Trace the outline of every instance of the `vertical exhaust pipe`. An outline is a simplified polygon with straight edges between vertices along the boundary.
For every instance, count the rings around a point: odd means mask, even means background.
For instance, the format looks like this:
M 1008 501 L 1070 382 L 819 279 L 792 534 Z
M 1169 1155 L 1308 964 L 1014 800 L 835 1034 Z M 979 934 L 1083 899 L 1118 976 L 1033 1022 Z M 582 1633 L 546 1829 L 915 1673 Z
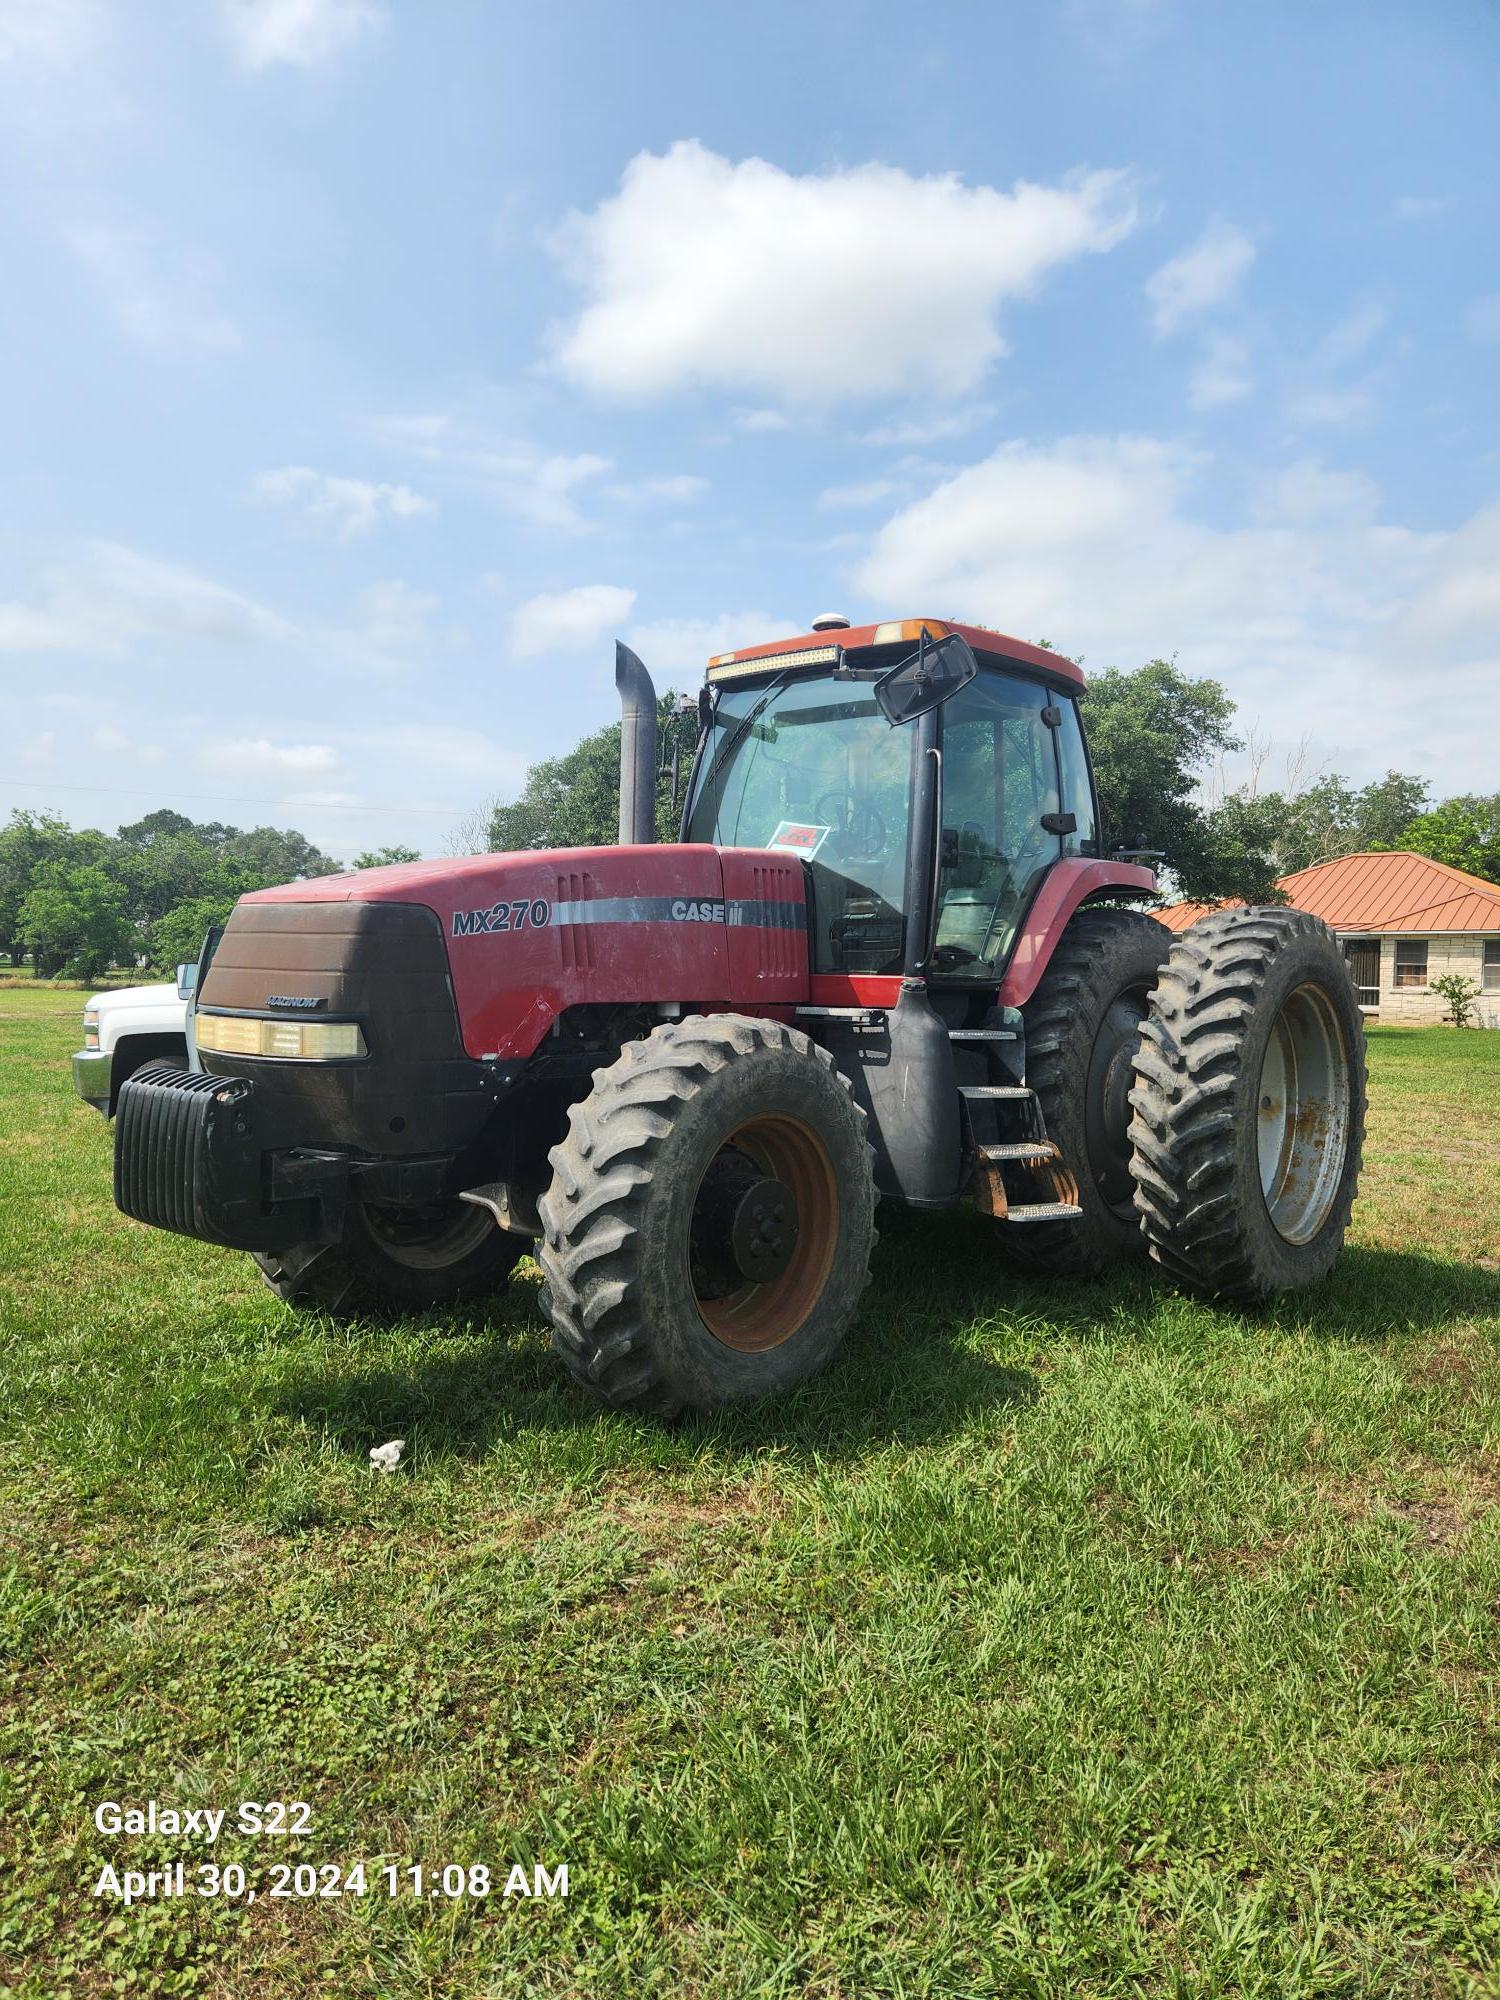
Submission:
M 655 793 L 657 750 L 657 699 L 651 677 L 638 657 L 624 644 L 617 641 L 615 678 L 622 709 L 620 768 L 619 844 L 647 844 L 655 841 Z

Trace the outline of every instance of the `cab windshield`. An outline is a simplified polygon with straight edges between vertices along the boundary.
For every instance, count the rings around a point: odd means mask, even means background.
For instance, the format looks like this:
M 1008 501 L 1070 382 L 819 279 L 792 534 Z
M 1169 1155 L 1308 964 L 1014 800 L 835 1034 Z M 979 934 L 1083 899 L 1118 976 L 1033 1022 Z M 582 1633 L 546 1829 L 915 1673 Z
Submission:
M 914 729 L 890 727 L 866 684 L 802 676 L 784 685 L 724 689 L 699 764 L 698 786 L 688 812 L 686 839 L 726 846 L 777 848 L 810 863 L 810 961 L 817 972 L 874 973 L 900 971 L 905 944 L 905 873 Z

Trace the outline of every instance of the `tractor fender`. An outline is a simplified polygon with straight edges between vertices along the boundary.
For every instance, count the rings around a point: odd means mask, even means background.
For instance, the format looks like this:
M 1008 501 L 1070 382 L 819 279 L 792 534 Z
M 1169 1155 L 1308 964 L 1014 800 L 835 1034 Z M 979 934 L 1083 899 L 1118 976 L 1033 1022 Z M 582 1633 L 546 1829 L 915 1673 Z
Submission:
M 1026 916 L 997 995 L 999 1005 L 1020 1007 L 1030 999 L 1046 970 L 1053 951 L 1071 917 L 1082 904 L 1109 891 L 1147 897 L 1156 893 L 1156 876 L 1151 869 L 1140 865 L 1085 857 L 1068 857 L 1052 865 Z

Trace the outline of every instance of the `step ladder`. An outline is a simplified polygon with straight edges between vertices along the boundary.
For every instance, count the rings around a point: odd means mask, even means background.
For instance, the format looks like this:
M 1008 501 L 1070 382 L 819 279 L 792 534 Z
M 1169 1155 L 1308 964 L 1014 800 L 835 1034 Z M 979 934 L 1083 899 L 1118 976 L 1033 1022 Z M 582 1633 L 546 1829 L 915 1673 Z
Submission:
M 982 1208 L 1004 1222 L 1019 1224 L 1072 1220 L 1083 1216 L 1083 1207 L 1070 1201 L 1011 1202 L 998 1170 L 1005 1162 L 1019 1165 L 1035 1173 L 1053 1163 L 1063 1166 L 1057 1145 L 1039 1136 L 1042 1121 L 1034 1090 L 1025 1084 L 959 1084 L 960 1095 L 966 1105 L 966 1121 L 975 1140 L 973 1151 Z M 982 1049 L 1019 1039 L 1012 1030 L 995 1028 L 948 1029 L 949 1040 L 958 1045 L 977 1045 Z M 992 1107 L 990 1118 L 1015 1120 L 1023 1136 L 981 1139 L 968 1108 Z

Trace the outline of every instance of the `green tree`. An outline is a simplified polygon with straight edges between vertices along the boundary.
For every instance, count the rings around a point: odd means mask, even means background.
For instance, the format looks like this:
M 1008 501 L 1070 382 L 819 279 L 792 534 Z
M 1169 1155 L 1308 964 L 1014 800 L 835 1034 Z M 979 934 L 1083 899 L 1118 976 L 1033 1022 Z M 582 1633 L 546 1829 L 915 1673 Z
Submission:
M 352 866 L 355 871 L 419 861 L 422 857 L 419 851 L 405 846 L 393 845 L 365 851 L 355 857 Z
M 134 959 L 138 937 L 129 917 L 124 892 L 101 866 L 72 859 L 44 863 L 20 908 L 20 931 L 40 976 L 49 977 L 65 971 L 71 977 L 96 978 L 116 963 Z
M 1500 882 L 1500 793 L 1487 796 L 1458 794 L 1410 821 L 1397 844 L 1493 882 Z
M 1358 794 L 1356 820 L 1360 848 L 1348 851 L 1396 849 L 1404 845 L 1406 830 L 1412 820 L 1425 811 L 1430 793 L 1428 781 L 1389 769 L 1384 777 L 1368 785 Z
M 317 847 L 297 830 L 262 827 L 245 832 L 230 828 L 221 848 L 223 859 L 241 864 L 261 878 L 261 886 L 273 886 L 295 880 L 325 876 L 341 872 L 340 864 Z
M 154 968 L 165 975 L 172 975 L 180 963 L 196 962 L 209 929 L 226 923 L 237 899 L 235 892 L 194 897 L 181 903 L 160 918 L 153 929 L 151 961 Z
M 25 952 L 20 910 L 46 864 L 63 859 L 76 837 L 65 821 L 50 813 L 17 809 L 0 832 L 0 950 L 18 965 Z
M 618 836 L 620 728 L 618 720 L 582 739 L 570 753 L 531 765 L 518 798 L 494 808 L 488 835 L 492 852 L 614 844 Z M 669 784 L 658 784 L 656 822 L 658 839 L 671 840 L 677 838 L 677 816 L 672 807 Z M 669 692 L 658 699 L 658 731 L 675 724 L 679 707 L 678 696 Z M 688 728 L 674 731 L 680 758 L 691 745 Z
M 1390 769 L 1384 777 L 1356 790 L 1340 773 L 1328 773 L 1290 795 L 1266 794 L 1267 800 L 1276 800 L 1280 823 L 1273 848 L 1278 873 L 1292 873 L 1347 854 L 1401 847 L 1408 823 L 1423 810 L 1430 792 L 1426 780 Z
M 1236 800 L 1210 815 L 1196 796 L 1202 775 L 1219 755 L 1244 747 L 1233 729 L 1234 703 L 1220 682 L 1186 677 L 1171 662 L 1157 659 L 1134 671 L 1111 669 L 1092 678 L 1081 702 L 1099 796 L 1105 847 L 1120 841 L 1161 850 L 1183 895 L 1206 902 L 1229 897 L 1260 898 L 1271 892 L 1275 869 L 1264 844 L 1269 819 L 1252 801 Z

